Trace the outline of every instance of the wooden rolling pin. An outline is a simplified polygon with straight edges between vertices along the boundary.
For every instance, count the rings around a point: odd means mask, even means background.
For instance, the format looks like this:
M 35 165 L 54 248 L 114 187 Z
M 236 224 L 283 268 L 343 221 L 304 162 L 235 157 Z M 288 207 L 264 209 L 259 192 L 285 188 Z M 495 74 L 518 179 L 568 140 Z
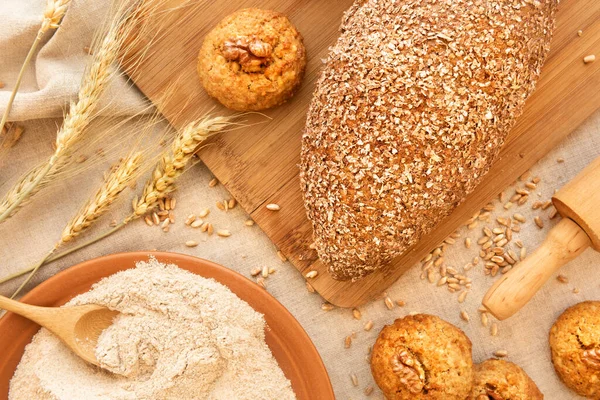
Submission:
M 503 320 L 511 316 L 524 306 L 545 283 L 549 278 L 563 266 L 578 256 L 590 246 L 600 252 L 600 156 L 587 167 L 569 183 L 553 196 L 552 202 L 563 218 L 549 233 L 546 239 L 539 248 L 494 284 L 487 293 L 482 302 L 485 308 L 499 320 Z

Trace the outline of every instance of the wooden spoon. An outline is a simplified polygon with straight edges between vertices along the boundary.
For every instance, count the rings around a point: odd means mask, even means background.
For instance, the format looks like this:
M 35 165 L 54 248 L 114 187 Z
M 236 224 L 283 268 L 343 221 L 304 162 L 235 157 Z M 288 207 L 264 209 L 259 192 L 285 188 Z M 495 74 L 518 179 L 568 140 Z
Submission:
M 95 350 L 98 338 L 102 332 L 112 324 L 114 319 L 119 313 L 102 306 L 92 304 L 72 307 L 42 307 L 29 305 L 0 296 L 0 308 L 7 310 L 22 316 L 38 324 L 47 329 L 55 335 L 78 356 L 89 363 L 98 366 L 98 361 L 95 355 Z

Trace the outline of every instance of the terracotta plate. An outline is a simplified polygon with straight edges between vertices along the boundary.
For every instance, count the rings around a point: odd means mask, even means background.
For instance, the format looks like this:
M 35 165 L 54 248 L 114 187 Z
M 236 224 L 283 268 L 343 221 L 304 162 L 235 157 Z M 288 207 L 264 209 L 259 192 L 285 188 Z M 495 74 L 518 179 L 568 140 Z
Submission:
M 213 278 L 226 286 L 255 309 L 264 315 L 269 328 L 266 333 L 266 341 L 283 371 L 290 381 L 299 400 L 317 399 L 324 400 L 335 399 L 327 372 L 317 351 L 307 334 L 291 314 L 272 296 L 253 282 L 239 274 L 209 261 L 181 254 L 154 252 L 133 252 L 116 254 L 87 261 L 72 267 L 47 280 L 34 289 L 23 298 L 22 302 L 43 306 L 60 306 L 75 296 L 89 290 L 94 283 L 121 270 L 132 268 L 136 261 L 147 259 L 149 255 L 153 255 L 161 262 L 177 264 L 181 268 L 205 277 Z M 4 400 L 8 399 L 8 384 L 22 356 L 24 348 L 30 341 L 39 328 L 36 324 L 9 312 L 0 321 L 0 399 Z

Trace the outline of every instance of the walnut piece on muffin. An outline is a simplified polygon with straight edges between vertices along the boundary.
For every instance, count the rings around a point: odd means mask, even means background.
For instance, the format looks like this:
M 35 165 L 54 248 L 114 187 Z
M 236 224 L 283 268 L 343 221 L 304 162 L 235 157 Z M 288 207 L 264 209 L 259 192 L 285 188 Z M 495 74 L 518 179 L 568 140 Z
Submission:
M 469 399 L 472 400 L 542 400 L 544 397 L 537 386 L 524 370 L 517 365 L 508 361 L 496 359 L 489 359 L 475 366 L 474 386 Z
M 590 398 L 600 400 L 600 301 L 585 301 L 569 308 L 559 316 L 550 330 L 549 339 L 553 364 L 558 375 L 567 386 L 580 395 Z
M 291 98 L 301 83 L 306 65 L 306 53 L 302 37 L 286 16 L 275 11 L 255 9 L 244 9 L 230 15 L 224 19 L 206 36 L 199 54 L 197 70 L 201 81 L 207 93 L 228 108 L 239 111 L 259 111 L 279 105 Z
M 428 399 L 465 400 L 471 392 L 473 375 L 472 346 L 470 341 L 463 331 L 451 324 L 435 316 L 424 314 L 418 314 L 398 319 L 391 325 L 385 326 L 380 333 L 373 348 L 371 360 L 371 368 L 374 379 L 388 400 L 413 400 Z

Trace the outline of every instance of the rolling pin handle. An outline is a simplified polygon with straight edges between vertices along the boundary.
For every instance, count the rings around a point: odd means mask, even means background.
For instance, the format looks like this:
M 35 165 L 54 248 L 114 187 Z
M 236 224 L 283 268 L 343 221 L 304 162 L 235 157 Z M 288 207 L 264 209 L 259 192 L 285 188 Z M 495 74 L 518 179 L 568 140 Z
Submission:
M 568 218 L 563 218 L 555 227 L 551 229 L 545 241 L 537 250 L 505 275 L 492 286 L 483 299 L 482 304 L 495 317 L 500 320 L 508 318 L 514 314 L 525 305 L 553 274 L 570 261 L 577 257 L 591 245 L 591 241 L 587 234 L 574 222 Z

